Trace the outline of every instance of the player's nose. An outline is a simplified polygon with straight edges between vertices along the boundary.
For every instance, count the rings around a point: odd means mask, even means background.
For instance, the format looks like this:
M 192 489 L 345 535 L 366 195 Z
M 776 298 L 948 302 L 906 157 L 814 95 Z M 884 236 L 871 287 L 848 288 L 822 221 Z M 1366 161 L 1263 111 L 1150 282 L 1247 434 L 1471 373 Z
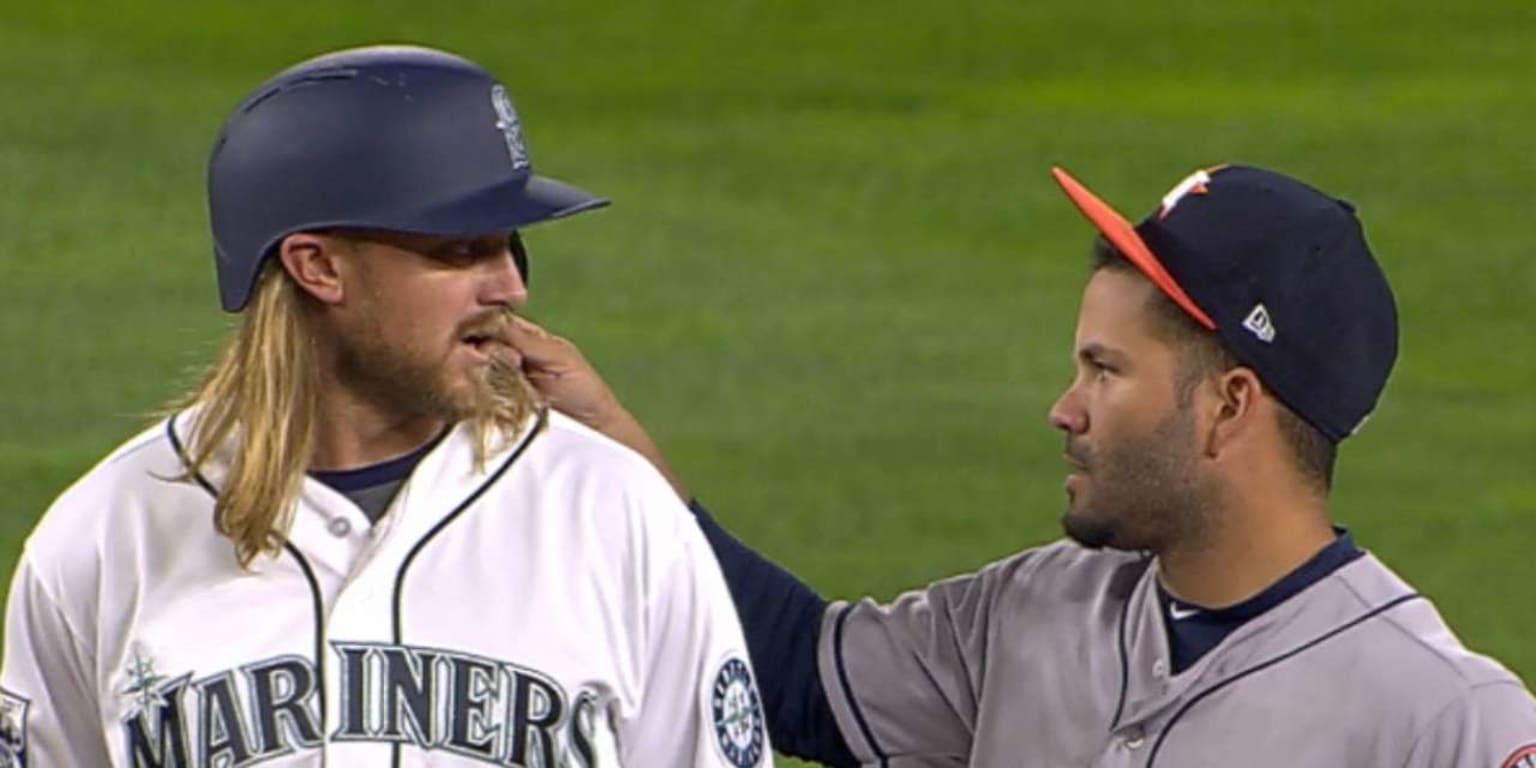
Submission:
M 528 301 L 528 289 L 509 247 L 504 247 L 498 256 L 485 262 L 485 273 L 480 295 L 481 302 L 485 304 L 513 308 L 521 308 Z
M 1082 407 L 1077 387 L 1075 383 L 1063 392 L 1048 410 L 1048 420 L 1051 426 L 1070 434 L 1079 434 L 1087 430 L 1087 417 L 1086 410 Z

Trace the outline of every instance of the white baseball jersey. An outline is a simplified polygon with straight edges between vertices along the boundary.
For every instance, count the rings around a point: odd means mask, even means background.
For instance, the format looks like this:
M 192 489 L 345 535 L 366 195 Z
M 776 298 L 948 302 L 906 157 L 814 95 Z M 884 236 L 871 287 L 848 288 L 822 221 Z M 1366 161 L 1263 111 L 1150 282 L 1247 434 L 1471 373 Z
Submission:
M 7 609 L 0 717 L 0 765 L 205 767 L 264 766 L 771 766 L 756 688 L 740 627 L 717 564 L 689 513 L 657 472 L 631 451 L 557 414 L 520 435 L 476 471 L 469 428 L 458 426 L 419 462 L 376 527 L 343 495 L 307 477 L 289 540 L 280 555 L 240 569 L 230 542 L 213 531 L 213 490 L 220 486 L 228 451 L 191 482 L 180 456 L 192 416 L 183 414 L 128 441 L 61 496 L 30 535 L 14 578 Z
M 1193 768 L 1237 766 L 1391 768 L 1536 768 L 1536 702 L 1516 677 L 1490 659 L 1465 650 L 1428 602 L 1369 554 L 1352 561 L 1235 630 L 1188 669 L 1172 673 L 1167 632 L 1156 592 L 1156 561 L 1127 553 L 1095 552 L 1064 542 L 1018 554 L 970 575 L 949 579 L 880 607 L 872 601 L 833 604 L 824 614 L 819 650 L 821 678 L 842 734 L 861 763 L 882 766 L 1065 766 Z

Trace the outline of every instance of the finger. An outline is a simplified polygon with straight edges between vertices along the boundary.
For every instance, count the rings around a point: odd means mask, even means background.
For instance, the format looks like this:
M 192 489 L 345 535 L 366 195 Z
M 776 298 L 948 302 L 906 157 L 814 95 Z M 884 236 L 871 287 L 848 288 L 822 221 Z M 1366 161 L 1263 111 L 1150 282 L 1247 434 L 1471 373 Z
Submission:
M 564 376 L 564 372 L 553 370 L 532 368 L 524 367 L 524 374 L 528 379 L 536 385 L 543 383 L 552 383 L 557 382 Z
M 502 336 L 508 345 L 513 347 L 527 357 L 540 361 L 550 360 L 559 356 L 561 340 L 533 322 L 520 317 L 514 317 L 504 326 Z
M 553 336 L 544 328 L 526 317 L 515 315 L 511 317 L 511 325 L 514 330 L 540 338 L 549 338 Z
M 524 354 L 515 347 L 498 339 L 493 339 L 488 346 L 493 363 L 507 369 L 518 370 L 524 368 Z

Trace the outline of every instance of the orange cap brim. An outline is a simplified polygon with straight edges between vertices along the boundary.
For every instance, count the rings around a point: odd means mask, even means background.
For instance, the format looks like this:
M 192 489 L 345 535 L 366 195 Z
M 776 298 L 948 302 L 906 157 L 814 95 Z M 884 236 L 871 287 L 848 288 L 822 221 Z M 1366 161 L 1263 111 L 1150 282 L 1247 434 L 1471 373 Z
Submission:
M 1079 210 L 1105 237 L 1114 246 L 1152 282 L 1190 316 L 1209 330 L 1216 330 L 1216 324 L 1188 295 L 1172 277 L 1128 221 L 1060 167 L 1052 167 L 1053 176 Z

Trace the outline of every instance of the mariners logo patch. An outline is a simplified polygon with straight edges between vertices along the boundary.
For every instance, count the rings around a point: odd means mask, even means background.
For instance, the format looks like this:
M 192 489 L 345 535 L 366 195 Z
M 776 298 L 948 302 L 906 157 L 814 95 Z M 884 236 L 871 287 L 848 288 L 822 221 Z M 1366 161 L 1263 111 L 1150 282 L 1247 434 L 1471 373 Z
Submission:
M 714 678 L 710 699 L 711 711 L 717 746 L 729 763 L 740 768 L 749 768 L 760 764 L 766 748 L 765 727 L 761 703 L 749 666 L 739 658 L 733 657 L 726 660 Z
M 1501 764 L 1501 768 L 1536 768 L 1536 744 L 1528 744 L 1518 749 Z
M 0 768 L 22 768 L 27 765 L 26 743 L 27 739 L 27 716 L 30 704 L 29 700 L 0 687 Z
M 505 88 L 498 84 L 491 89 L 492 104 L 498 118 L 495 127 L 503 133 L 514 171 L 530 167 L 530 161 L 519 117 Z

